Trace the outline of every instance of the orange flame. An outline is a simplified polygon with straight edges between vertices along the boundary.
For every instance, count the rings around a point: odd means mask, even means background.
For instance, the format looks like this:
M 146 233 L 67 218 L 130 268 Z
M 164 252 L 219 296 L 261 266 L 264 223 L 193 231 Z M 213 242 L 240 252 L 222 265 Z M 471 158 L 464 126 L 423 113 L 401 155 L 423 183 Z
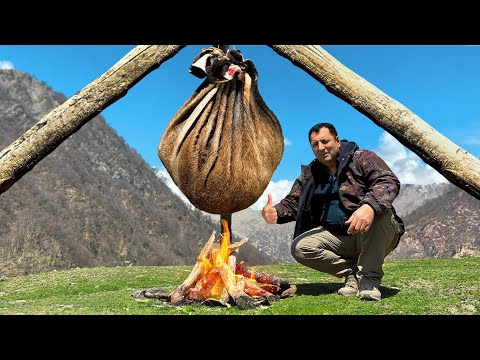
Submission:
M 229 255 L 228 248 L 230 244 L 230 232 L 228 228 L 228 221 L 222 218 L 221 221 L 222 228 L 223 232 L 221 235 L 220 243 L 220 247 L 218 256 L 215 257 L 215 262 L 216 266 L 218 266 L 222 263 L 228 263 L 228 257 Z
M 194 300 L 206 300 L 208 299 L 217 300 L 223 303 L 227 303 L 231 296 L 235 299 L 239 298 L 244 295 L 255 297 L 261 297 L 271 300 L 275 297 L 273 294 L 278 292 L 279 286 L 263 281 L 259 282 L 256 274 L 253 269 L 249 269 L 240 264 L 236 264 L 236 256 L 230 257 L 230 251 L 237 251 L 230 248 L 230 232 L 227 220 L 221 218 L 222 233 L 221 233 L 219 246 L 215 246 L 212 242 L 206 245 L 197 259 L 197 272 L 191 272 L 195 274 L 195 281 L 189 286 L 184 295 Z M 235 264 L 229 263 L 229 260 L 235 260 Z M 212 233 L 212 237 L 210 241 L 214 241 Z
M 210 298 L 219 299 L 226 289 L 221 277 L 220 268 L 225 271 L 229 272 L 229 275 L 234 275 L 228 264 L 230 237 L 230 232 L 228 228 L 228 222 L 222 218 L 221 221 L 222 231 L 219 248 L 212 250 L 210 257 L 203 257 L 199 259 L 200 263 L 202 276 L 194 288 L 190 290 L 190 295 L 197 298 L 204 299 Z

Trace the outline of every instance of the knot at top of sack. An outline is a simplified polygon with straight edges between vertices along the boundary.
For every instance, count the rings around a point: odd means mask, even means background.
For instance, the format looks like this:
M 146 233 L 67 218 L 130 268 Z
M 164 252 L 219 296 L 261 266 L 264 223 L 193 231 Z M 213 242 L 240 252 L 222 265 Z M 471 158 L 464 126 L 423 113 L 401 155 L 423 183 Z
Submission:
M 215 47 L 207 48 L 208 49 L 203 48 L 201 53 L 195 57 L 189 71 L 193 75 L 199 78 L 206 78 L 212 83 L 218 83 L 227 82 L 233 79 L 238 74 L 245 72 L 249 73 L 250 76 L 256 80 L 257 76 L 257 72 L 253 64 L 249 59 L 245 60 L 240 50 L 228 50 L 226 54 L 220 49 Z

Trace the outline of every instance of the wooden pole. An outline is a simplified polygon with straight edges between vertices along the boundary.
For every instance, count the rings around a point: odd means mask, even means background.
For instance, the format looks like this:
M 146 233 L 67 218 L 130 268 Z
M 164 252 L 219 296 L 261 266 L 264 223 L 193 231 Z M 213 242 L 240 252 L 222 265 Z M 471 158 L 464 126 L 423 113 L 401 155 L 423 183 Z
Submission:
M 322 48 L 314 45 L 269 45 L 275 52 L 288 59 L 296 66 L 304 70 L 325 86 L 327 90 L 349 104 L 384 129 L 435 169 L 451 182 L 480 200 L 480 160 L 463 149 L 438 132 L 432 127 L 400 103 L 387 95 L 342 64 Z
M 220 232 L 221 234 L 227 232 L 230 234 L 230 241 L 232 241 L 233 235 L 231 229 L 232 224 L 231 220 L 232 218 L 232 214 L 221 214 L 220 217 Z M 227 228 L 224 228 L 221 222 L 222 219 L 226 220 L 227 226 Z
M 83 89 L 45 116 L 10 145 L 0 152 L 0 194 L 4 192 L 45 157 L 54 150 L 65 140 L 102 111 L 122 97 L 137 83 L 149 73 L 157 68 L 165 61 L 170 59 L 186 45 L 141 45 L 133 49 L 104 74 L 92 82 Z

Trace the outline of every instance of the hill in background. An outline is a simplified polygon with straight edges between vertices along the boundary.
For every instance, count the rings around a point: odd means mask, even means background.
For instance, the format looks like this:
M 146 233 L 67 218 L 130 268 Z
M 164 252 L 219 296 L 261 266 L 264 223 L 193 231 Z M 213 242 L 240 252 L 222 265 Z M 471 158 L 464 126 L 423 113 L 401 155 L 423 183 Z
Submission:
M 431 199 L 404 216 L 404 220 L 407 225 L 405 234 L 401 239 L 399 246 L 388 257 L 393 258 L 439 258 L 480 256 L 480 201 L 456 186 L 448 183 L 447 190 L 437 197 Z

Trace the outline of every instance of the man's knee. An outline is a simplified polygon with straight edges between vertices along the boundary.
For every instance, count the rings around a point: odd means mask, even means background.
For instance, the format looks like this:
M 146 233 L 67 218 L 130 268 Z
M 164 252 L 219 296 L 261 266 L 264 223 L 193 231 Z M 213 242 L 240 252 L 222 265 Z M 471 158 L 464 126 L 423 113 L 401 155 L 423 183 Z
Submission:
M 291 246 L 291 254 L 293 258 L 300 262 L 302 262 L 300 260 L 305 258 L 305 250 L 303 244 L 301 244 L 305 242 L 306 241 L 302 241 L 302 239 L 298 239 L 298 238 L 294 240 Z
M 311 238 L 306 237 L 304 238 L 298 238 L 292 243 L 291 250 L 291 254 L 297 261 L 302 262 L 302 260 L 323 260 L 330 256 L 326 254 L 333 254 L 332 252 L 325 249 L 324 243 L 320 242 L 316 239 L 312 242 Z
M 375 218 L 371 228 L 369 232 L 372 237 L 377 240 L 386 242 L 386 246 L 389 247 L 392 240 L 396 240 L 398 237 L 398 232 L 397 225 L 392 212 L 389 208 L 387 210 Z

